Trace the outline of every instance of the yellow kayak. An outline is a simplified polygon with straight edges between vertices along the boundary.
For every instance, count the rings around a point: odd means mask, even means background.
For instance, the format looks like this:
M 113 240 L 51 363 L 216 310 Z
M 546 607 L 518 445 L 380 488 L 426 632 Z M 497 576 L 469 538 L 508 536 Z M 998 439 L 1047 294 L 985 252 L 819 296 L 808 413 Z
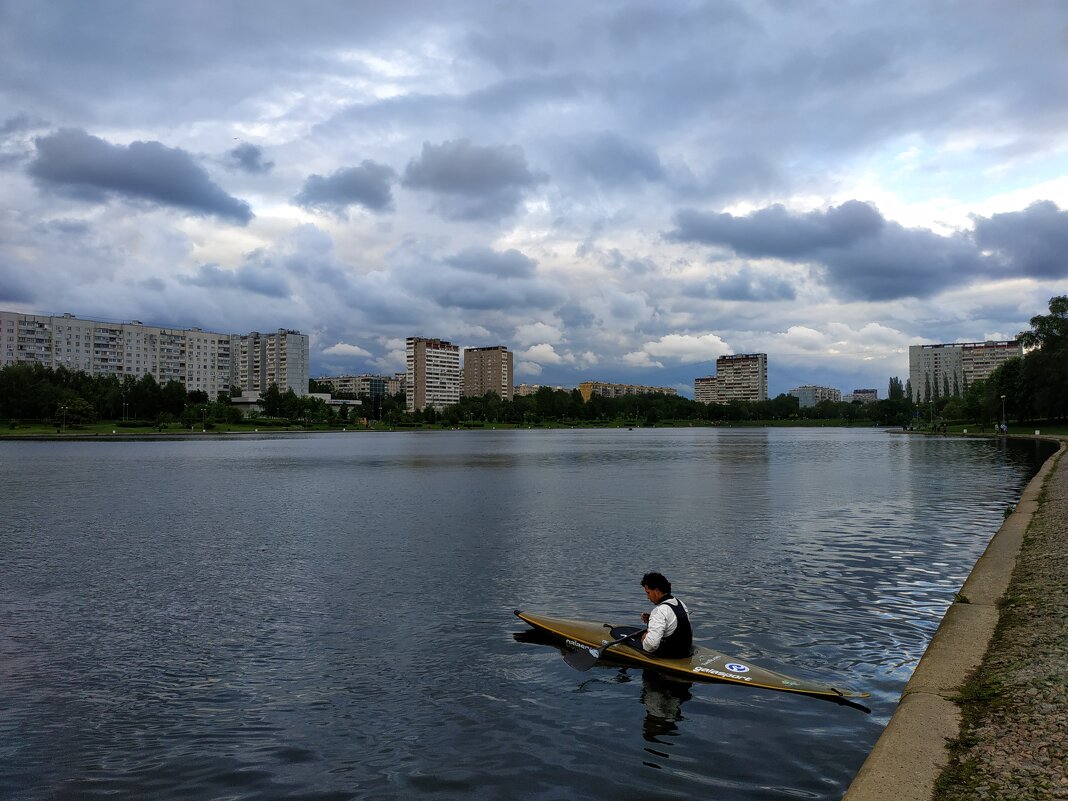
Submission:
M 703 646 L 695 645 L 691 657 L 676 659 L 663 658 L 646 652 L 632 640 L 618 641 L 623 637 L 641 630 L 631 627 L 552 617 L 516 610 L 515 615 L 539 631 L 561 641 L 563 647 L 639 667 L 654 669 L 674 677 L 690 681 L 724 682 L 843 701 L 868 697 L 869 693 L 793 677 L 755 665 L 747 660 L 735 658 Z M 851 704 L 865 709 L 861 704 Z M 610 649 L 603 650 L 612 642 Z

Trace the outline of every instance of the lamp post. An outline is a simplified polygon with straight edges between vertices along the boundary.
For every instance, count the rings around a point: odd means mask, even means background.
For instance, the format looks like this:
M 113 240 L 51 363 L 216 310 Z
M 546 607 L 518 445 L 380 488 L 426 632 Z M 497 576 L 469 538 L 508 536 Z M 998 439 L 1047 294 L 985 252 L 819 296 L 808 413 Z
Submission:
M 1004 394 L 1000 395 L 1002 406 L 1002 425 L 1003 431 L 1007 430 L 1007 424 L 1005 408 L 1006 395 Z

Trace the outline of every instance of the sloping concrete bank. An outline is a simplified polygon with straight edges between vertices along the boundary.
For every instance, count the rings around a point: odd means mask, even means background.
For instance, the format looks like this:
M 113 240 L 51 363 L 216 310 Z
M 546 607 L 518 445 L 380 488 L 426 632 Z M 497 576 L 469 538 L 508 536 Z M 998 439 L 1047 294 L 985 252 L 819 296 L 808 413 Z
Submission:
M 948 761 L 947 741 L 957 737 L 962 723 L 959 707 L 952 700 L 971 673 L 977 669 L 987 651 L 999 619 L 998 604 L 1008 588 L 1026 531 L 1038 507 L 1038 499 L 1046 480 L 1066 450 L 1064 439 L 1046 438 L 1061 444 L 1058 452 L 1049 458 L 1024 490 L 1014 512 L 1008 516 L 983 553 L 959 593 L 961 599 L 951 605 L 904 690 L 898 708 L 844 796 L 842 801 L 931 801 L 935 783 Z

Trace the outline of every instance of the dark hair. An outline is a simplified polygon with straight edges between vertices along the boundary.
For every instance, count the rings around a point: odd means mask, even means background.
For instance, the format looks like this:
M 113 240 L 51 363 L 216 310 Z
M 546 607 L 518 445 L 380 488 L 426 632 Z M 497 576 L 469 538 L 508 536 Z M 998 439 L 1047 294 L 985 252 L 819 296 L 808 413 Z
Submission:
M 642 577 L 641 586 L 659 590 L 667 595 L 671 595 L 671 583 L 665 576 L 658 572 L 649 572 Z

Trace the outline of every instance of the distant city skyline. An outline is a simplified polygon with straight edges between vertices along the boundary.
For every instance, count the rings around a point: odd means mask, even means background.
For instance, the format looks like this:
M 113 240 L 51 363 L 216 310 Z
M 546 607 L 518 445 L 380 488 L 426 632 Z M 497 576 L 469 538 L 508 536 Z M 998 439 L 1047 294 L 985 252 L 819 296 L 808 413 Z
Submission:
M 1012 339 L 1068 287 L 1068 118 L 1061 109 L 1067 6 L 1058 0 L 973 4 L 856 2 L 587 2 L 402 4 L 257 2 L 255 15 L 234 3 L 50 2 L 4 4 L 4 65 L 0 83 L 0 309 L 247 332 L 285 327 L 309 334 L 311 374 L 404 371 L 408 335 L 438 336 L 465 348 L 508 344 L 516 383 L 575 386 L 584 381 L 672 387 L 684 395 L 725 354 L 768 353 L 768 395 L 805 385 L 886 390 L 891 377 L 908 380 L 910 345 Z

